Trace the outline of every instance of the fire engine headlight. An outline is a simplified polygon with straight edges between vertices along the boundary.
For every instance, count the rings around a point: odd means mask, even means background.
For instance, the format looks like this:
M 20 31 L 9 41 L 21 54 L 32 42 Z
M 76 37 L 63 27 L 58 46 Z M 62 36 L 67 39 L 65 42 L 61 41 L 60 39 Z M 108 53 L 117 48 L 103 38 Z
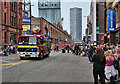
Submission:
M 33 54 L 38 54 L 36 52 Z

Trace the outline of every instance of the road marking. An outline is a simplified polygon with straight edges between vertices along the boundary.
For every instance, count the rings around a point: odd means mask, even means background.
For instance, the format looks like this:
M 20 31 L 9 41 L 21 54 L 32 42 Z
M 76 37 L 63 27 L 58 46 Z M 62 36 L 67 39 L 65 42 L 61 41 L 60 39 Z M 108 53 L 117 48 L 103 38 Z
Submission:
M 26 62 L 23 62 L 15 65 L 11 65 L 7 67 L 1 69 L 5 69 L 13 67 L 20 64 L 24 63 Z M 28 62 L 30 61 L 25 61 Z
M 25 60 L 23 61 L 22 61 L 14 63 L 7 61 L 6 64 L 2 63 L 2 65 L 16 65 L 21 63 L 28 62 L 30 60 Z

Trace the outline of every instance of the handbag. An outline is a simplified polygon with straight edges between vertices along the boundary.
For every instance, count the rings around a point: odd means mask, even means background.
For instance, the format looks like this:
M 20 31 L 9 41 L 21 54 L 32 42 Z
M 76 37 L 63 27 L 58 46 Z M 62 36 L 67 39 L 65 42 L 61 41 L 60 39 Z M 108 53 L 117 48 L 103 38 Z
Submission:
M 114 67 L 117 71 L 118 69 L 119 64 L 117 60 L 115 60 L 114 63 Z

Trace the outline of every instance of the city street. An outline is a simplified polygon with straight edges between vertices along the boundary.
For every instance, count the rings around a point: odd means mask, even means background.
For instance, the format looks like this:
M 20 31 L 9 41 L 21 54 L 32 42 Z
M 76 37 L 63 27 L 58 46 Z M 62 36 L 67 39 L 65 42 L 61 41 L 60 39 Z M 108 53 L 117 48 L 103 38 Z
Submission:
M 93 82 L 92 69 L 92 64 L 90 64 L 88 63 L 88 59 L 87 57 L 83 57 L 74 55 L 71 54 L 73 53 L 66 53 L 56 52 L 52 52 L 49 58 L 46 58 L 42 60 L 20 60 L 18 56 L 16 55 L 11 56 L 7 57 L 3 57 L 2 62 L 3 69 L 2 74 L 2 81 L 5 82 Z

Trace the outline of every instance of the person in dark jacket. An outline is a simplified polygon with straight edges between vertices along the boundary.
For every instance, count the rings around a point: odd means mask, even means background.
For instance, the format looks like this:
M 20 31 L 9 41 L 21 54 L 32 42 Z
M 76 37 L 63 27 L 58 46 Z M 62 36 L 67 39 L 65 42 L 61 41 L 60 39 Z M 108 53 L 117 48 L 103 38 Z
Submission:
M 97 47 L 95 51 L 95 53 L 92 58 L 93 66 L 93 72 L 94 80 L 94 84 L 98 84 L 98 74 L 100 76 L 100 80 L 101 84 L 105 84 L 105 78 L 104 73 L 105 63 L 106 65 L 105 57 L 103 51 L 104 50 L 100 47 Z
M 89 46 L 88 53 L 88 58 L 90 62 L 92 62 L 92 58 L 93 52 L 93 47 L 91 46 Z

